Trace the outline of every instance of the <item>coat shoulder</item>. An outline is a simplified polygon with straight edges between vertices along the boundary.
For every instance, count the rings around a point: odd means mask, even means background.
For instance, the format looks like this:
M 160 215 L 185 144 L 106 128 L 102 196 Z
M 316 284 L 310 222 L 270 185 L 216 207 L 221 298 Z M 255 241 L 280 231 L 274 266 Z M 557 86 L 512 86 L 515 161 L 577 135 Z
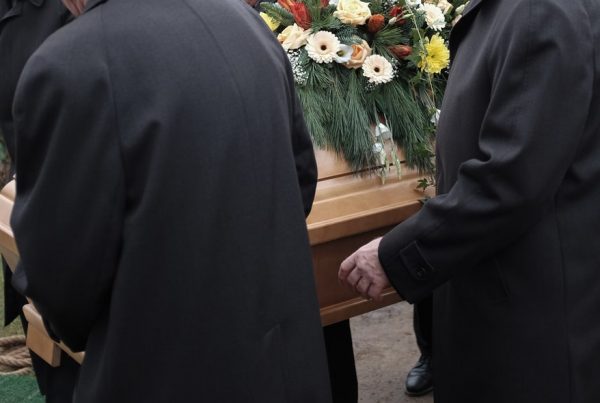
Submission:
M 106 65 L 104 37 L 99 15 L 91 12 L 82 16 L 50 35 L 32 55 L 27 62 L 21 75 L 17 89 L 17 96 L 21 87 L 28 81 L 41 79 L 46 85 L 50 83 L 57 86 L 67 82 L 80 83 L 96 78 Z
M 85 14 L 59 29 L 48 37 L 31 56 L 28 65 L 33 64 L 42 60 L 46 66 L 68 68 L 72 73 L 76 73 L 83 66 L 97 62 L 97 56 L 103 54 L 104 45 L 101 19 L 99 14 L 93 11 Z
M 556 0 L 500 0 L 496 2 L 498 14 L 503 15 L 512 19 L 520 19 L 524 18 L 534 23 L 540 23 L 547 29 L 551 28 L 554 24 L 557 18 L 565 18 L 569 20 L 582 17 L 582 12 L 585 12 L 587 5 L 585 0 L 572 0 L 568 1 Z

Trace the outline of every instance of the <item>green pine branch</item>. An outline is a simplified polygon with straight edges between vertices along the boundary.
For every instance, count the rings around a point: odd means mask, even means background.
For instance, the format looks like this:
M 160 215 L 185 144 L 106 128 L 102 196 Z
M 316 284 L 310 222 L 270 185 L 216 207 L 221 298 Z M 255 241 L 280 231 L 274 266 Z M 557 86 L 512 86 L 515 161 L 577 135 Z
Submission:
M 268 3 L 264 2 L 260 4 L 260 6 L 263 12 L 264 12 L 271 18 L 279 23 L 284 26 L 288 26 L 293 25 L 295 20 L 293 16 L 290 12 L 279 6 L 273 3 Z

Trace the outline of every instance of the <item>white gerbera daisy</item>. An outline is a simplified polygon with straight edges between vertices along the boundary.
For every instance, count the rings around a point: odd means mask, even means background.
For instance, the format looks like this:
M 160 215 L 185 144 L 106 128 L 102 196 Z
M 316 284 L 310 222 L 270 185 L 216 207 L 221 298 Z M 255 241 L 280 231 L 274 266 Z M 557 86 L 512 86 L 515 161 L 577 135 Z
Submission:
M 321 31 L 309 36 L 305 47 L 309 57 L 318 63 L 329 63 L 333 61 L 340 49 L 340 41 L 333 33 L 326 31 Z
M 367 77 L 369 82 L 373 84 L 382 84 L 390 82 L 394 78 L 394 73 L 392 64 L 384 57 L 380 55 L 371 55 L 365 59 L 362 68 L 364 76 Z
M 443 12 L 440 8 L 435 5 L 431 4 L 423 4 L 419 9 L 419 11 L 423 12 L 425 17 L 426 22 L 429 28 L 436 31 L 440 31 L 444 28 L 446 24 L 445 17 Z

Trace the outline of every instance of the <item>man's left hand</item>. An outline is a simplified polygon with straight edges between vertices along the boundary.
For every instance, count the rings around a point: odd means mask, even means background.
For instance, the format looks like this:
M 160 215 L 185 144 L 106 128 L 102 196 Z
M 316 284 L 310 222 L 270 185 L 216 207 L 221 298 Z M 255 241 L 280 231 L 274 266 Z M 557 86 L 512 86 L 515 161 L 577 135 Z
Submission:
M 363 246 L 342 262 L 338 274 L 339 281 L 350 287 L 366 299 L 372 299 L 378 301 L 382 299 L 381 293 L 390 283 L 379 260 L 378 253 L 378 249 L 381 238 L 378 238 Z
M 75 16 L 78 16 L 82 14 L 85 8 L 87 1 L 88 0 L 62 0 L 63 5 Z

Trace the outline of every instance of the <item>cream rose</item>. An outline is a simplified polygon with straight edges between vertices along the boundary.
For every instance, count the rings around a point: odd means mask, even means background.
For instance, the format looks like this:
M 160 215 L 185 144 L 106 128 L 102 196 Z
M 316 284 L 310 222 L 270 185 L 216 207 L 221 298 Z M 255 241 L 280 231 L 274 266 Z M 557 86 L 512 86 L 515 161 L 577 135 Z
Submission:
M 305 45 L 310 34 L 310 31 L 305 30 L 296 24 L 287 27 L 276 37 L 286 51 L 292 49 L 297 49 Z
M 371 55 L 372 50 L 371 49 L 367 42 L 363 40 L 361 44 L 351 44 L 353 51 L 350 60 L 344 64 L 345 67 L 355 69 L 361 68 L 366 58 Z
M 334 13 L 334 16 L 344 23 L 355 26 L 360 25 L 364 25 L 371 14 L 369 4 L 358 0 L 338 0 L 337 9 Z
M 441 0 L 437 2 L 437 7 L 441 9 L 444 14 L 447 14 L 452 10 L 453 6 L 452 4 L 445 0 Z

